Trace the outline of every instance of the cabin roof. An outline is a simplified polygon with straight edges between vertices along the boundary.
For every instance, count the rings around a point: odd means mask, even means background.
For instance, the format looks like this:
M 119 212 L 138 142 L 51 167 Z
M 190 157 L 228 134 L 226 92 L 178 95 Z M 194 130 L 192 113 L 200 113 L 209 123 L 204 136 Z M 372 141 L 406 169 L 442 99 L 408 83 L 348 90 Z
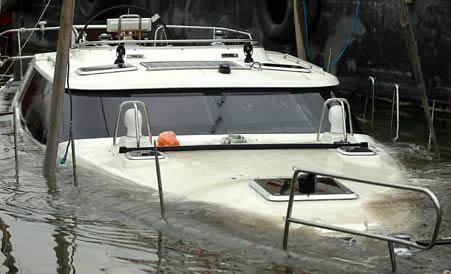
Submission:
M 254 47 L 253 58 L 254 62 L 302 66 L 307 71 L 259 70 L 258 65 L 251 69 L 250 64 L 244 62 L 245 58 L 242 45 L 164 47 L 146 47 L 135 45 L 125 45 L 126 51 L 125 63 L 137 68 L 133 71 L 110 72 L 99 74 L 80 75 L 77 71 L 81 68 L 109 65 L 113 65 L 116 59 L 116 47 L 107 45 L 70 49 L 70 85 L 71 89 L 90 90 L 156 89 L 183 88 L 249 88 L 270 87 L 299 88 L 336 86 L 340 83 L 336 77 L 325 72 L 320 68 L 305 61 L 289 55 L 265 50 L 261 47 Z M 169 61 L 210 61 L 233 62 L 241 69 L 236 69 L 232 66 L 230 74 L 222 74 L 216 69 L 194 68 L 148 71 L 142 62 L 166 62 Z M 54 65 L 56 57 L 55 53 L 36 54 L 34 67 L 52 82 L 54 71 Z

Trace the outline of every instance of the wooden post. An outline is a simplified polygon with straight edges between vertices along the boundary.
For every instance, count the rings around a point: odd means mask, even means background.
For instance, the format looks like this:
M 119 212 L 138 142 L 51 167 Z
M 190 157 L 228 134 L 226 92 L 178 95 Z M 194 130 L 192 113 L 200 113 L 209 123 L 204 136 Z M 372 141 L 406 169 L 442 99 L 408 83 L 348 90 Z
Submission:
M 304 60 L 307 60 L 305 45 L 304 37 L 305 33 L 305 25 L 303 8 L 301 4 L 300 5 L 300 0 L 293 0 L 294 18 L 295 29 L 296 39 L 297 53 L 298 57 Z
M 69 58 L 69 50 L 71 43 L 71 38 L 73 23 L 75 0 L 64 0 L 61 11 L 60 27 L 58 44 L 56 60 L 54 73 L 51 106 L 49 118 L 49 128 L 48 132 L 46 152 L 43 170 L 44 175 L 54 180 L 55 176 L 57 159 L 58 146 L 60 135 L 64 96 L 68 60 Z
M 439 146 L 435 132 L 430 114 L 429 102 L 427 96 L 425 83 L 422 71 L 421 61 L 419 56 L 417 46 L 412 27 L 409 21 L 409 16 L 405 0 L 397 0 L 397 5 L 399 10 L 400 18 L 400 22 L 404 37 L 407 47 L 410 60 L 420 93 L 424 110 L 424 114 L 431 134 L 432 140 L 433 145 L 436 157 L 440 159 L 440 153 Z

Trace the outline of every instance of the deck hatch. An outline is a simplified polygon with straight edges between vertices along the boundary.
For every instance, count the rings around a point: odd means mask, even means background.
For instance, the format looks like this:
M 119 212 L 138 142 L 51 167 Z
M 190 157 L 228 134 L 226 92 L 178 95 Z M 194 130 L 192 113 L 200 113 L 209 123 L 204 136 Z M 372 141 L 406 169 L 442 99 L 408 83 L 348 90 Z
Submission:
M 334 179 L 326 177 L 316 177 L 315 192 L 308 195 L 300 193 L 298 184 L 295 187 L 295 192 L 294 201 L 309 201 L 332 200 L 348 200 L 357 199 L 358 195 Z M 253 179 L 249 184 L 254 190 L 266 199 L 270 201 L 289 201 L 289 188 L 292 178 L 285 177 L 287 178 L 265 178 Z
M 140 64 L 150 71 L 165 70 L 172 70 L 195 69 L 218 69 L 220 65 L 228 65 L 232 69 L 248 69 L 242 66 L 241 66 L 234 62 L 230 61 L 160 61 L 155 62 L 141 62 Z

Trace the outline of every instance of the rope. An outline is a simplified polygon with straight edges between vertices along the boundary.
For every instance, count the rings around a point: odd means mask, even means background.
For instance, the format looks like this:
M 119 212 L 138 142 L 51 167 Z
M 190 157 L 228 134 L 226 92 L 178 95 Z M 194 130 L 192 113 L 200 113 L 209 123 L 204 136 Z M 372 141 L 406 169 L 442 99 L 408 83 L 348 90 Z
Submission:
M 72 136 L 73 132 L 72 131 L 73 111 L 73 104 L 72 97 L 69 80 L 70 70 L 70 60 L 69 62 L 70 57 L 69 57 L 67 65 L 66 81 L 67 85 L 67 90 L 69 95 L 70 105 L 70 109 L 69 128 L 69 134 L 67 144 L 64 155 L 60 160 L 58 163 L 59 165 L 64 166 L 66 162 L 69 148 L 71 144 L 72 140 Z
M 360 4 L 360 0 L 357 0 L 353 22 L 351 30 L 345 44 L 340 53 L 330 64 L 322 67 L 324 69 L 326 69 L 336 64 L 341 58 L 344 54 L 350 43 L 354 32 L 358 17 Z M 305 0 L 303 0 L 304 17 L 306 33 L 306 51 L 308 59 L 311 60 L 310 50 L 309 49 L 308 30 L 308 26 L 307 13 L 306 4 Z
M 52 1 L 53 0 L 49 0 L 43 10 L 41 14 L 34 27 L 35 30 L 39 24 L 40 20 L 41 21 L 49 6 Z M 23 45 L 21 47 L 20 44 L 20 40 L 19 43 L 19 52 L 21 53 L 31 38 L 35 31 L 34 29 L 27 38 L 27 39 Z M 8 68 L 5 73 L 0 79 L 0 83 L 3 80 L 4 76 L 8 73 L 15 63 L 17 59 L 14 59 L 13 61 Z M 20 38 L 19 29 L 18 34 L 18 39 L 20 39 Z

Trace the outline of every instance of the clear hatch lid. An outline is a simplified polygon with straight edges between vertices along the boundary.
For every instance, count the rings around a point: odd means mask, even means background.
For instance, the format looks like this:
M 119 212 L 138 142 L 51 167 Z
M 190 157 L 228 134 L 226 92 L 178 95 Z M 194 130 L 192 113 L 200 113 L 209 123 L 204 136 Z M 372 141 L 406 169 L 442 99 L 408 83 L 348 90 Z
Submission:
M 317 177 L 313 186 L 311 186 L 313 191 L 309 194 L 304 194 L 299 191 L 299 185 L 296 183 L 294 201 L 309 201 L 332 200 L 348 200 L 357 199 L 358 195 L 334 179 L 326 177 Z M 269 201 L 288 201 L 289 199 L 290 186 L 292 178 L 287 177 L 285 178 L 263 178 L 253 179 L 249 184 L 256 192 Z

